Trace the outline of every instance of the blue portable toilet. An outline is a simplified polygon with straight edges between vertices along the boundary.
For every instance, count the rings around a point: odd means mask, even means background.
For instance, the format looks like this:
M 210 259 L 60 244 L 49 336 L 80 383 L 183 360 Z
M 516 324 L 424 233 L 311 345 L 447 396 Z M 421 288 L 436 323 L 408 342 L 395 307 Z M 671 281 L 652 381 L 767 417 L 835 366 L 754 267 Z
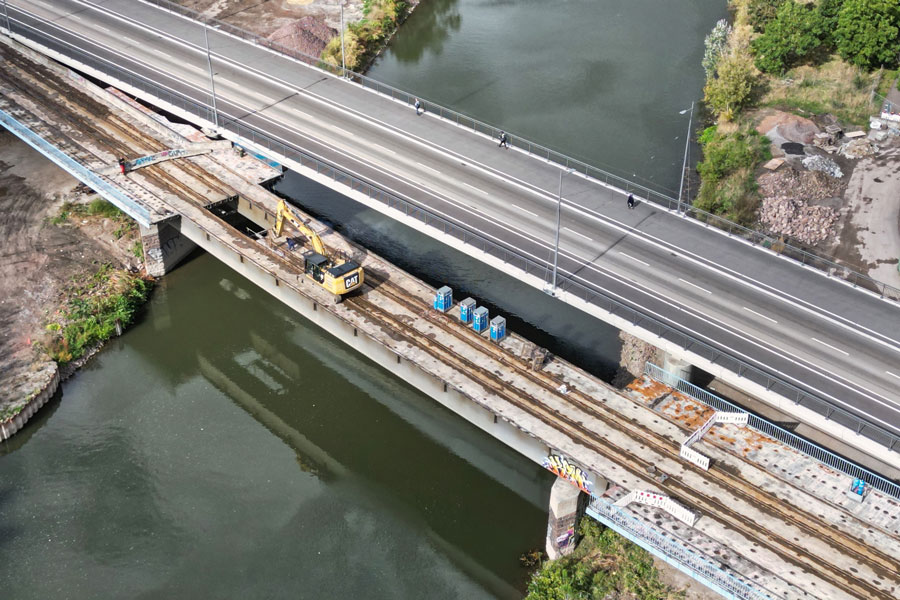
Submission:
M 475 332 L 481 333 L 488 329 L 489 323 L 488 324 L 489 312 L 486 307 L 479 307 L 474 310 L 473 315 L 474 318 L 473 323 L 473 328 Z
M 498 316 L 490 320 L 490 338 L 492 341 L 499 342 L 505 337 L 506 329 L 506 322 L 505 318 L 501 316 Z
M 459 317 L 460 321 L 466 324 L 472 323 L 474 309 L 475 311 L 476 304 L 475 300 L 471 298 L 467 298 L 459 303 L 460 310 Z
M 452 289 L 446 285 L 437 290 L 434 302 L 434 309 L 445 312 L 451 308 L 452 304 Z

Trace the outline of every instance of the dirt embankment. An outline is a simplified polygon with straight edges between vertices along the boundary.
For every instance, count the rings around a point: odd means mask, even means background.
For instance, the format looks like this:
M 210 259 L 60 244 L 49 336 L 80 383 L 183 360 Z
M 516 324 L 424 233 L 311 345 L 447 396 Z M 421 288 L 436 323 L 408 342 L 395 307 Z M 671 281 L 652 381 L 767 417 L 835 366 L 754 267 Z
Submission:
M 105 262 L 137 269 L 140 262 L 131 252 L 137 233 L 132 230 L 125 236 L 116 232 L 122 225 L 105 218 L 81 218 L 58 225 L 52 222 L 65 202 L 83 202 L 95 196 L 74 179 L 10 133 L 0 129 L 0 235 L 0 423 L 7 421 L 25 405 L 30 397 L 55 378 L 56 364 L 39 349 L 48 317 L 65 301 L 64 295 L 68 283 L 90 276 Z

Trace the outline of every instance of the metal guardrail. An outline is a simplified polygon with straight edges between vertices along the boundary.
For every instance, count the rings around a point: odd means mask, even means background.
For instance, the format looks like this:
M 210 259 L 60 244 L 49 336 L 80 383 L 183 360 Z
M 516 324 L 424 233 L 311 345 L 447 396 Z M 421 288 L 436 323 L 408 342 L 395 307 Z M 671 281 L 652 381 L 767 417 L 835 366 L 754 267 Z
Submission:
M 596 496 L 592 496 L 587 511 L 589 515 L 653 554 L 691 574 L 695 578 L 727 598 L 734 598 L 742 600 L 764 600 L 772 597 L 722 569 L 707 558 L 693 552 L 683 545 L 618 507 Z
M 572 276 L 558 274 L 557 289 L 645 330 L 663 342 L 673 344 L 809 409 L 825 415 L 891 449 L 900 439 L 896 435 L 874 426 L 835 406 L 830 402 L 688 335 L 607 295 L 603 289 L 582 284 Z M 550 282 L 552 266 L 534 261 L 513 248 L 492 241 L 469 229 L 465 223 L 452 221 L 431 213 L 427 208 L 401 198 L 351 174 L 294 146 L 288 145 L 239 120 L 219 114 L 220 127 L 273 154 L 342 183 L 351 189 L 438 230 L 512 267 Z M 106 75 L 131 88 L 170 107 L 195 116 L 211 126 L 213 122 L 211 97 L 207 96 L 202 103 L 170 90 L 92 54 L 88 54 L 40 31 L 28 27 L 30 38 L 52 50 L 68 56 L 85 67 Z
M 789 446 L 827 466 L 854 478 L 863 480 L 874 488 L 897 499 L 900 499 L 900 485 L 833 453 L 826 449 L 770 422 L 712 393 L 686 381 L 648 361 L 645 366 L 645 374 L 655 380 L 665 384 L 720 412 L 738 412 L 748 414 L 748 425 L 763 434 Z
M 829 256 L 808 251 L 788 243 L 781 243 L 779 234 L 751 229 L 683 202 L 673 196 L 674 190 L 659 187 L 655 189 L 632 181 L 518 136 L 510 135 L 510 144 L 546 160 L 573 170 L 626 194 L 631 193 L 668 209 L 680 212 L 701 222 L 746 240 L 751 243 L 768 249 L 779 248 L 778 253 L 798 262 L 838 277 L 854 285 L 879 294 L 883 298 L 900 301 L 900 289 L 865 275 Z M 328 66 L 320 58 L 311 56 L 221 20 L 203 17 L 200 13 L 168 0 L 139 0 L 144 3 L 200 23 L 209 24 L 219 31 L 323 70 Z M 425 105 L 428 111 L 467 129 L 496 138 L 502 129 L 429 101 Z M 375 92 L 412 106 L 417 96 L 350 70 L 344 72 L 347 79 Z M 342 70 L 338 64 L 330 67 L 338 73 Z
M 144 227 L 150 227 L 151 221 L 149 211 L 126 196 L 119 189 L 73 159 L 4 111 L 0 109 L 0 124 L 80 181 L 89 186 L 124 212 Z

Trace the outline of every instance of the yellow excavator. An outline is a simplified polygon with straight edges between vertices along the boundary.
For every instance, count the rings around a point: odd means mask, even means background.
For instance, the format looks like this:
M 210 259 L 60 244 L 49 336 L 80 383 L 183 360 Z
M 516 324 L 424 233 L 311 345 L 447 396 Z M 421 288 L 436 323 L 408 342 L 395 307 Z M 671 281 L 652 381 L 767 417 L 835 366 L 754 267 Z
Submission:
M 293 210 L 282 198 L 278 203 L 275 228 L 273 230 L 273 242 L 282 235 L 285 220 L 290 221 L 297 229 L 303 235 L 310 241 L 313 251 L 303 253 L 305 274 L 335 297 L 335 302 L 339 303 L 344 295 L 362 286 L 364 279 L 364 271 L 360 265 L 350 260 L 334 259 L 329 256 L 320 238 Z

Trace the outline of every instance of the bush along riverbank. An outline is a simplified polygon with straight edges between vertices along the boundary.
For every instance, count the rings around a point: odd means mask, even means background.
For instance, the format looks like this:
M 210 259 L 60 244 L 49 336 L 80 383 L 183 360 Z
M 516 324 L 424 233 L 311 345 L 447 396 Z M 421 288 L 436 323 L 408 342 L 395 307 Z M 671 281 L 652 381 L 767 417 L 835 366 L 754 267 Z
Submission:
M 538 571 L 534 573 L 528 585 L 526 600 L 668 600 L 685 599 L 685 593 L 662 582 L 650 554 L 589 517 L 581 519 L 579 530 L 582 538 L 576 550 L 570 555 L 544 563 Z
M 417 2 L 412 4 L 403 0 L 365 0 L 363 6 L 363 20 L 346 25 L 343 40 L 343 49 L 346 69 L 356 72 L 363 72 L 386 45 L 396 30 L 403 22 Z M 320 57 L 324 67 L 339 72 L 342 66 L 342 51 L 341 36 L 337 35 L 328 42 Z
M 844 128 L 861 128 L 878 109 L 877 100 L 896 80 L 900 42 L 900 5 L 894 0 L 729 0 L 734 24 L 720 21 L 706 38 L 702 65 L 706 73 L 704 104 L 715 126 L 705 129 L 699 139 L 705 157 L 697 166 L 702 181 L 696 206 L 747 226 L 758 226 L 757 210 L 761 201 L 756 183 L 762 164 L 770 159 L 769 140 L 754 131 L 764 117 L 776 112 L 799 116 L 821 126 L 834 123 Z

